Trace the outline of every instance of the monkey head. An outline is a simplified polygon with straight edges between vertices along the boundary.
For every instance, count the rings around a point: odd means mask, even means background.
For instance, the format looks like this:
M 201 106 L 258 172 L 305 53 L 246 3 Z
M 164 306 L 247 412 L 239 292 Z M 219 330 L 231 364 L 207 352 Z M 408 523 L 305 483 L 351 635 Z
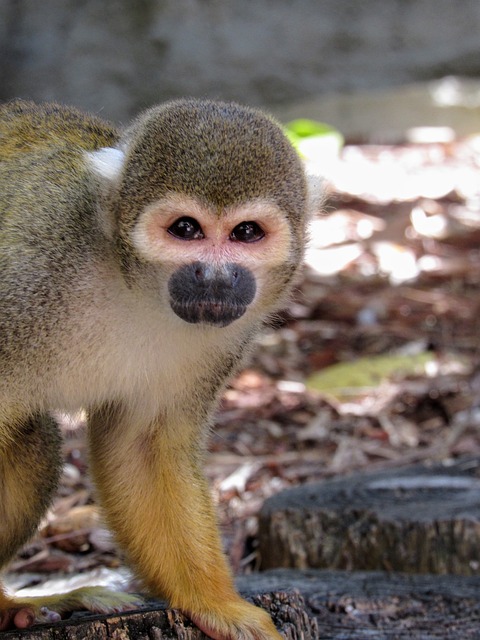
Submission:
M 145 277 L 178 318 L 188 323 L 224 327 L 245 316 L 263 317 L 281 305 L 293 282 L 303 255 L 307 201 L 306 181 L 301 161 L 276 122 L 259 111 L 230 103 L 196 100 L 178 100 L 146 111 L 127 131 L 118 149 L 104 149 L 90 153 L 90 161 L 109 182 L 110 234 L 117 246 L 128 277 L 145 289 Z

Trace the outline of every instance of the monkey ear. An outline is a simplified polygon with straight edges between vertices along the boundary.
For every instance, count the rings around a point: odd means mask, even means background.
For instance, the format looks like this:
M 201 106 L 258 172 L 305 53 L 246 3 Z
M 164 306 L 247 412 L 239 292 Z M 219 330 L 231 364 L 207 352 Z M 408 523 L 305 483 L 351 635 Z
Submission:
M 310 215 L 321 212 L 326 199 L 326 185 L 325 180 L 321 175 L 306 172 L 307 190 L 307 207 Z
M 86 153 L 87 162 L 94 172 L 102 178 L 110 182 L 115 182 L 120 177 L 125 161 L 125 153 L 119 149 L 115 148 L 102 148 L 95 151 L 89 152 Z

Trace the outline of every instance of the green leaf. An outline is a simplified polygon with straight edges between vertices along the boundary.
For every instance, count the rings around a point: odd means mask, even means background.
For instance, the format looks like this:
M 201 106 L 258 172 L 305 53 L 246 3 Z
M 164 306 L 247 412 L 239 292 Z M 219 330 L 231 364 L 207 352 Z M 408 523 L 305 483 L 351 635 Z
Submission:
M 287 134 L 292 134 L 298 138 L 303 138 L 312 136 L 325 135 L 333 133 L 340 135 L 338 131 L 328 124 L 308 119 L 301 118 L 292 121 L 286 124 L 285 127 Z
M 304 158 L 311 161 L 320 161 L 324 155 L 338 155 L 344 143 L 344 139 L 341 133 L 333 127 L 325 123 L 319 122 L 313 120 L 301 118 L 292 121 L 286 124 L 284 128 L 286 134 L 290 141 L 300 154 Z
M 394 354 L 360 358 L 354 361 L 335 364 L 309 377 L 306 384 L 308 388 L 333 396 L 339 399 L 354 396 L 378 386 L 383 382 L 393 379 L 402 379 L 408 376 L 424 374 L 428 364 L 436 361 L 435 355 L 429 351 L 413 355 Z

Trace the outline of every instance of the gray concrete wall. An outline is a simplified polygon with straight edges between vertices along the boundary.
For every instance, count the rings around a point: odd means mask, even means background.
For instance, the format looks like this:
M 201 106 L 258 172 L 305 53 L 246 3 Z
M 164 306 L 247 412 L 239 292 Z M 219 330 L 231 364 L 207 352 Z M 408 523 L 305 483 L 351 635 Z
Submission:
M 117 120 L 125 120 L 144 106 L 179 95 L 190 95 L 234 99 L 257 105 L 279 105 L 310 98 L 334 91 L 363 90 L 440 77 L 449 74 L 480 76 L 480 0 L 41 0 L 0 0 L 0 99 L 17 96 L 45 100 L 54 99 L 78 105 Z

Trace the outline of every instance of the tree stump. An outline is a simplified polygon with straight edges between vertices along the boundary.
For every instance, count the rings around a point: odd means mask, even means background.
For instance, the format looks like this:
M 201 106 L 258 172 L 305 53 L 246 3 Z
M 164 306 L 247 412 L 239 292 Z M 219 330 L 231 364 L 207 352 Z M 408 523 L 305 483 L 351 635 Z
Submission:
M 358 572 L 313 570 L 302 571 L 281 569 L 268 571 L 260 575 L 255 583 L 257 588 L 282 591 L 294 588 L 302 595 L 306 612 L 316 620 L 319 640 L 478 640 L 480 636 L 480 577 L 397 574 L 390 574 L 383 572 Z
M 402 571 L 412 573 L 426 573 L 475 575 L 480 571 L 480 459 L 470 459 L 448 466 L 418 466 L 381 473 L 361 474 L 288 490 L 267 500 L 261 512 L 259 540 L 262 569 L 278 567 Z

